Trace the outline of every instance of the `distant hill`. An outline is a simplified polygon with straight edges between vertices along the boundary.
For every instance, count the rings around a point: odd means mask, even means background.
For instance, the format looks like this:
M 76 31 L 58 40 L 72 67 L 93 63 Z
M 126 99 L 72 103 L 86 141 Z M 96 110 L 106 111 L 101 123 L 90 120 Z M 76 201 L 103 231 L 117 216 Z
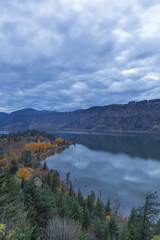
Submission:
M 106 131 L 110 130 L 117 131 L 160 131 L 160 99 L 156 99 L 154 100 L 146 100 L 138 102 L 131 102 L 127 104 L 116 104 L 105 106 L 96 106 L 83 110 L 79 110 L 68 112 L 60 112 L 38 111 L 32 108 L 16 111 L 9 114 L 4 113 L 0 113 L 0 130 L 20 130 L 32 128 L 41 129 L 49 131 L 60 130 L 77 130 L 100 131 Z

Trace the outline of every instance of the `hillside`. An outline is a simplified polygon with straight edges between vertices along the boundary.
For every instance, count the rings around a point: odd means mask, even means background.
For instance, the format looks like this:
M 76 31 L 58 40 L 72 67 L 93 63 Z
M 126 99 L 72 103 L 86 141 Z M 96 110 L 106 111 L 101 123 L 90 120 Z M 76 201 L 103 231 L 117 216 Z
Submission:
M 78 130 L 101 131 L 113 130 L 122 131 L 160 131 L 160 98 L 155 100 L 146 100 L 139 102 L 131 102 L 127 104 L 116 104 L 105 106 L 97 106 L 93 107 L 83 110 L 79 110 L 68 112 L 59 112 L 39 111 L 32 109 L 25 109 L 10 113 L 11 114 L 0 113 L 0 129 L 3 130 L 7 129 L 12 130 L 21 130 L 30 128 L 34 128 L 46 130 Z

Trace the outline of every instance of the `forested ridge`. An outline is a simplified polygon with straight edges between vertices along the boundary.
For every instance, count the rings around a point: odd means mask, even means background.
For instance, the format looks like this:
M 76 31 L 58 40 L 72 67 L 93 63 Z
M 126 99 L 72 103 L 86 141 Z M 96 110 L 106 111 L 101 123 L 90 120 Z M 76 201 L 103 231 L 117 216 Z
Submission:
M 32 109 L 25 109 L 13 112 L 9 114 L 4 113 L 0 113 L 0 129 L 14 130 L 37 129 L 49 131 L 60 130 L 70 130 L 103 131 L 160 131 L 160 99 L 156 99 L 154 100 L 146 100 L 138 102 L 133 101 L 126 104 L 114 104 L 106 106 L 94 106 L 90 108 L 82 110 L 77 110 L 68 112 L 44 111 L 39 111 Z
M 61 179 L 58 171 L 54 170 L 49 170 L 46 163 L 42 161 L 47 156 L 56 152 L 61 152 L 65 148 L 70 146 L 70 144 L 74 144 L 74 140 L 68 141 L 61 138 L 55 139 L 54 135 L 49 133 L 43 132 L 36 130 L 22 131 L 24 132 L 13 133 L 6 135 L 3 134 L 0 138 L 0 236 L 5 239 L 22 240 L 44 240 L 107 240 L 150 240 L 155 236 L 160 234 L 160 225 L 159 214 L 160 208 L 159 199 L 156 191 L 148 193 L 144 201 L 144 205 L 137 208 L 133 208 L 128 219 L 124 216 L 120 216 L 118 210 L 118 205 L 113 207 L 113 203 L 109 201 L 109 195 L 104 204 L 99 197 L 98 200 L 93 191 L 87 196 L 82 196 L 80 189 L 76 193 L 72 183 L 69 171 L 66 175 L 65 181 Z

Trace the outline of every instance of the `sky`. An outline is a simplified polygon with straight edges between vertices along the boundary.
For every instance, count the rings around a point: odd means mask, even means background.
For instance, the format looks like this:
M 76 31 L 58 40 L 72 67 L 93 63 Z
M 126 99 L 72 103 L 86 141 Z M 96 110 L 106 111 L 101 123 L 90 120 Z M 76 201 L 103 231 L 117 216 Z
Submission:
M 34 108 L 38 110 L 42 110 L 71 111 L 77 109 L 82 109 L 94 106 L 99 106 L 111 104 L 122 104 L 131 101 L 160 98 L 160 14 L 160 1 L 154 0 L 85 0 L 0 0 L 0 7 L 0 112 L 9 112 L 25 108 Z

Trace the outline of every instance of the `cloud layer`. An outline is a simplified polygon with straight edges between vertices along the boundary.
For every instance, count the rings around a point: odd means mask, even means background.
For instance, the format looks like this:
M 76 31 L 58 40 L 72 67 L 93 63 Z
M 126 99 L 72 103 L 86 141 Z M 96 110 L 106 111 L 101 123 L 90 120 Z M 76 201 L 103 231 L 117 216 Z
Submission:
M 1 100 L 0 110 L 9 112 L 15 110 L 28 107 L 32 107 L 38 109 L 43 109 L 63 111 L 68 111 L 80 108 L 86 108 L 95 105 L 104 105 L 114 103 L 125 103 L 132 100 L 139 100 L 156 98 L 160 98 L 160 72 L 159 68 L 160 52 L 160 19 L 159 15 L 160 9 L 160 5 L 159 1 L 139 0 L 130 1 L 124 0 L 117 1 L 101 0 L 59 0 L 55 1 L 51 0 L 42 0 L 38 1 L 32 0 L 7 0 L 0 2 L 0 93 Z

